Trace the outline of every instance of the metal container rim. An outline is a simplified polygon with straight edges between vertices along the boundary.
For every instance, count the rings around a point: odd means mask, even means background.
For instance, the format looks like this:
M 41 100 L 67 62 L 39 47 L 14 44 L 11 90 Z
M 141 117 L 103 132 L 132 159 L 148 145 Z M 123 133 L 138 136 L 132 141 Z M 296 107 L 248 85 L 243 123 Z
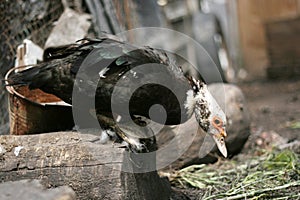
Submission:
M 33 65 L 21 65 L 23 66 L 14 67 L 9 70 L 5 75 L 4 79 L 5 83 L 5 87 L 8 92 L 13 95 L 15 95 L 25 100 L 37 105 L 44 106 L 60 106 L 69 107 L 73 106 L 63 101 L 59 102 L 51 102 L 41 103 L 31 100 L 27 98 L 23 95 L 22 95 L 14 89 L 14 87 L 9 85 L 8 79 L 11 73 L 15 71 L 17 69 L 24 69 L 24 68 L 28 69 L 36 66 Z

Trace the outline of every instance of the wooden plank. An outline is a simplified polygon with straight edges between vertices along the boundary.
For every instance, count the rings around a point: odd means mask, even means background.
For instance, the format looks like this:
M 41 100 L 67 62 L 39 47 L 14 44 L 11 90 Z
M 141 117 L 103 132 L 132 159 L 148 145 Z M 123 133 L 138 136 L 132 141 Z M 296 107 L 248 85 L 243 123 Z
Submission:
M 298 47 L 300 46 L 300 41 L 299 37 L 300 31 L 300 18 L 296 18 L 294 19 L 290 19 L 278 21 L 273 21 L 266 23 L 265 28 L 266 26 L 266 34 L 269 59 L 270 60 L 269 65 L 267 69 L 267 74 L 270 79 L 288 79 L 298 77 L 300 76 L 300 51 Z
M 270 60 L 268 56 L 268 46 L 265 31 L 265 23 L 271 20 L 277 20 L 290 18 L 294 17 L 299 16 L 299 0 L 289 0 L 285 1 L 279 0 L 237 0 L 238 17 L 239 21 L 240 40 L 244 66 L 248 73 L 253 76 L 253 78 L 265 77 L 266 73 L 265 72 L 266 66 L 268 66 Z

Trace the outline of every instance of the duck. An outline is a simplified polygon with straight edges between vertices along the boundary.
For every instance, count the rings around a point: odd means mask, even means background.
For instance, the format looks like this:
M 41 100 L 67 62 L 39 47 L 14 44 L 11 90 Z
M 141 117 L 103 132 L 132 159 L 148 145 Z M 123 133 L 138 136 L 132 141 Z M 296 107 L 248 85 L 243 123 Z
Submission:
M 182 69 L 176 62 L 175 55 L 162 49 L 158 49 L 147 46 L 136 46 L 120 39 L 107 35 L 97 38 L 85 38 L 71 44 L 49 48 L 44 51 L 43 61 L 25 70 L 16 72 L 10 75 L 6 81 L 8 85 L 16 87 L 27 86 L 30 90 L 38 89 L 58 97 L 76 108 L 80 109 L 80 103 L 87 101 L 94 102 L 87 110 L 94 110 L 98 121 L 106 136 L 113 137 L 120 142 L 124 142 L 130 151 L 139 152 L 149 152 L 149 143 L 155 143 L 155 136 L 149 131 L 135 131 L 127 126 L 129 122 L 140 127 L 146 126 L 151 120 L 164 125 L 178 125 L 183 123 L 194 115 L 199 125 L 206 133 L 212 137 L 223 156 L 227 158 L 227 151 L 225 143 L 226 131 L 226 115 L 210 93 L 203 78 L 196 79 L 183 73 Z

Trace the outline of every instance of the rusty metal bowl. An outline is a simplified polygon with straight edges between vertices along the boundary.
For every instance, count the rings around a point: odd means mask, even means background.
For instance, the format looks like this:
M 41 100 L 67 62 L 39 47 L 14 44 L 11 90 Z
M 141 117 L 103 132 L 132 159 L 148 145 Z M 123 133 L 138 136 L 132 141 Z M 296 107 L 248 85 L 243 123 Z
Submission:
M 51 132 L 58 131 L 70 130 L 74 127 L 74 123 L 72 113 L 72 107 L 53 95 L 45 93 L 40 90 L 34 90 L 30 91 L 27 87 L 24 86 L 20 87 L 6 86 L 6 90 L 8 91 L 9 107 L 10 130 L 10 134 L 17 135 L 31 134 Z M 21 70 L 29 66 L 22 66 L 10 69 L 5 76 L 5 80 L 9 79 L 10 74 L 15 73 L 15 69 Z M 34 99 L 32 95 L 32 94 L 34 94 Z

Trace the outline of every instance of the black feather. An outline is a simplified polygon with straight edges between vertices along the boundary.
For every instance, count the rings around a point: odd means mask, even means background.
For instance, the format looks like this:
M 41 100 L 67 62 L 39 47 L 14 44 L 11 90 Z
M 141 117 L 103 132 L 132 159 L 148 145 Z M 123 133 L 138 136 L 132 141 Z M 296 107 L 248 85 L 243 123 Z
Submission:
M 130 112 L 130 116 L 125 116 L 124 119 L 137 115 L 149 118 L 149 110 L 153 105 L 158 104 L 163 106 L 167 114 L 166 124 L 170 125 L 179 124 L 187 120 L 187 114 L 184 105 L 186 98 L 186 93 L 191 87 L 190 83 L 184 75 L 180 67 L 170 60 L 165 51 L 148 47 L 138 47 L 116 40 L 105 37 L 98 39 L 82 39 L 78 43 L 56 47 L 48 48 L 45 52 L 44 57 L 46 61 L 19 73 L 12 74 L 7 81 L 9 85 L 28 85 L 30 89 L 38 88 L 44 91 L 55 95 L 68 103 L 72 103 L 72 96 L 73 92 L 77 93 L 84 98 L 94 98 L 96 108 L 87 108 L 97 110 L 97 115 L 104 115 L 112 118 L 112 106 L 114 107 L 114 111 L 122 117 L 127 114 L 123 109 L 129 107 Z M 134 68 L 145 64 L 150 64 L 150 66 L 160 65 L 159 70 L 150 67 L 145 73 L 137 71 L 134 77 L 130 70 L 137 70 Z M 98 73 L 106 67 L 105 78 L 100 78 Z M 154 80 L 160 81 L 168 87 L 151 82 Z M 119 96 L 112 102 L 112 96 L 113 92 Z M 133 90 L 135 85 L 142 85 L 137 90 Z M 162 124 L 161 119 L 152 119 Z M 130 94 L 130 102 L 126 101 Z M 122 80 L 122 84 L 118 85 L 119 80 Z M 74 81 L 76 80 L 85 80 L 84 82 Z M 164 111 L 157 110 L 163 115 Z M 174 91 L 179 95 L 175 96 Z M 103 126 L 111 127 L 107 124 Z M 84 64 L 85 68 L 81 68 Z

